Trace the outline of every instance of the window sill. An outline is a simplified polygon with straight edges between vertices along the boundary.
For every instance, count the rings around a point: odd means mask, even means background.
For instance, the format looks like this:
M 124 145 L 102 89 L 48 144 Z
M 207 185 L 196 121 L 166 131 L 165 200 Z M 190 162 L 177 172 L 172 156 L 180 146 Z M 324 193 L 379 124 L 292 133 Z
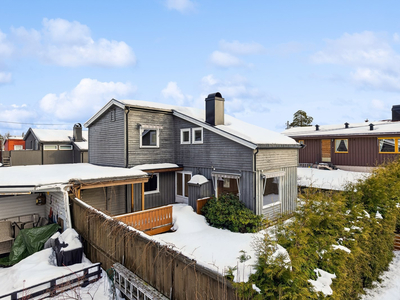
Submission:
M 160 193 L 158 189 L 157 191 L 154 191 L 144 192 L 144 195 L 147 195 Z
M 271 203 L 267 205 L 265 205 L 264 204 L 263 209 L 265 209 L 276 206 L 279 204 L 281 204 L 281 201 L 276 201 L 278 202 Z
M 155 149 L 160 148 L 159 146 L 140 146 L 141 150 L 142 148 L 147 149 L 151 148 Z
M 203 144 L 203 141 L 199 142 L 192 142 L 192 144 Z

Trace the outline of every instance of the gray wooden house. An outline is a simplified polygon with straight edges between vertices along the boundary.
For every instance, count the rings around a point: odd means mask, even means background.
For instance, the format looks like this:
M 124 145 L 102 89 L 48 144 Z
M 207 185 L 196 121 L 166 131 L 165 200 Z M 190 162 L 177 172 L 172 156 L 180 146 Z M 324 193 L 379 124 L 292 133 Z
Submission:
M 195 207 L 195 199 L 188 199 L 193 195 L 209 196 L 230 193 L 237 194 L 242 202 L 256 214 L 264 214 L 272 218 L 279 214 L 293 211 L 296 207 L 298 150 L 300 146 L 295 140 L 278 133 L 243 122 L 224 113 L 224 99 L 219 92 L 208 96 L 205 100 L 205 110 L 134 100 L 119 100 L 113 99 L 84 124 L 89 130 L 89 162 L 93 164 L 131 168 L 137 166 L 151 176 L 143 191 L 139 184 L 127 188 L 123 197 L 140 199 L 143 192 L 145 196 L 145 208 L 136 202 L 132 210 L 136 211 L 178 202 L 189 203 Z M 188 184 L 192 176 L 200 174 L 209 181 L 206 188 L 201 183 L 201 193 L 189 191 L 196 188 L 196 184 Z

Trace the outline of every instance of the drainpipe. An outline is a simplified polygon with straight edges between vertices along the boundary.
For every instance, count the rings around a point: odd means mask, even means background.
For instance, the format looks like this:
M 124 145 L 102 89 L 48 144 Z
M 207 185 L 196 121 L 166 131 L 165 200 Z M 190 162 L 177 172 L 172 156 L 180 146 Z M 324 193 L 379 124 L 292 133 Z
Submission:
M 256 209 L 256 214 L 257 212 L 257 205 L 256 188 L 256 175 L 257 177 L 256 168 L 256 155 L 258 154 L 259 150 L 258 146 L 256 149 L 256 153 L 255 151 L 254 156 L 253 165 L 254 163 L 253 170 L 254 175 L 253 178 L 254 185 L 253 183 L 254 197 L 254 206 Z
M 125 112 L 125 131 L 126 129 L 125 136 L 125 148 L 126 146 L 125 153 L 125 168 L 128 168 L 129 164 L 128 157 L 129 152 L 128 154 L 128 115 L 130 111 L 129 107 Z
M 44 162 L 44 152 L 43 154 L 44 148 L 43 150 L 44 147 L 42 142 L 41 144 L 38 145 L 41 145 L 41 163 L 43 166 Z

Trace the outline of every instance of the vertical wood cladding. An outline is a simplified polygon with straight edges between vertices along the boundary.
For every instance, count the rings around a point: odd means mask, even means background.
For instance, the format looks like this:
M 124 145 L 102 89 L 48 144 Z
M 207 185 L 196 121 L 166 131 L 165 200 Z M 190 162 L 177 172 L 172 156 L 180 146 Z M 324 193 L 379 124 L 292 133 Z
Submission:
M 171 163 L 175 162 L 174 140 L 174 122 L 172 114 L 170 113 L 159 112 L 148 110 L 131 109 L 128 115 L 128 149 L 129 156 L 128 163 L 130 167 L 142 164 L 165 163 Z M 159 133 L 159 148 L 140 148 L 140 125 L 160 126 Z
M 107 212 L 112 215 L 123 214 L 127 212 L 126 205 L 127 207 L 127 197 L 126 188 L 125 184 L 120 186 L 116 186 L 100 188 L 81 190 L 81 199 L 90 205 L 101 211 Z
M 180 144 L 180 129 L 199 127 L 191 123 L 176 117 L 175 120 L 176 127 L 175 128 L 174 139 L 176 147 L 176 162 L 185 166 L 191 167 L 210 168 L 221 168 L 238 171 L 243 170 L 248 171 L 252 171 L 253 165 L 253 150 L 237 143 L 231 140 L 221 136 L 204 128 L 203 131 L 203 144 Z
M 108 110 L 89 127 L 89 163 L 100 165 L 108 166 L 125 167 L 125 146 L 124 137 L 125 133 L 124 118 L 124 110 L 114 106 Z M 112 122 L 111 115 L 114 110 L 115 112 L 115 118 Z
M 330 151 L 331 155 L 331 163 L 335 165 L 362 166 L 373 167 L 383 163 L 388 162 L 399 157 L 399 154 L 390 154 L 379 153 L 379 142 L 378 137 L 365 137 L 343 136 L 337 139 L 348 139 L 348 153 L 335 153 L 335 138 L 330 139 L 331 141 Z M 299 163 L 316 163 L 321 162 L 321 139 L 304 139 L 305 148 L 299 150 Z

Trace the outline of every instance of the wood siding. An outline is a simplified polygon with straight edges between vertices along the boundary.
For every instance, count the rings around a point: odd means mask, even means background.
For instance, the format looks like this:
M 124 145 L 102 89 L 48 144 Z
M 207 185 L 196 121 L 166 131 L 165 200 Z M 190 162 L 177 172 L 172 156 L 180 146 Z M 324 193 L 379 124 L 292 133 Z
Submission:
M 201 198 L 209 197 L 214 194 L 211 181 L 209 181 L 201 185 L 195 184 L 188 184 L 188 192 L 189 196 L 188 203 L 194 210 L 195 211 L 197 211 L 197 200 Z
M 147 110 L 131 109 L 128 115 L 128 125 L 129 129 L 128 134 L 128 139 L 129 167 L 142 164 L 165 163 L 171 163 L 175 162 L 174 135 L 174 121 L 171 113 L 155 112 L 156 111 Z M 145 125 L 158 126 L 162 127 L 159 131 L 159 148 L 140 148 L 140 125 Z
M 348 153 L 335 153 L 335 138 L 331 139 L 331 145 L 330 149 L 331 157 L 331 163 L 335 165 L 360 166 L 373 167 L 386 162 L 399 158 L 399 154 L 387 154 L 379 153 L 379 142 L 378 137 L 364 137 L 344 136 L 339 139 L 348 139 Z M 317 163 L 321 162 L 321 139 L 303 139 L 306 147 L 299 150 L 299 163 Z
M 89 159 L 89 163 L 99 165 L 121 167 L 125 167 L 125 121 L 124 123 L 125 114 L 123 109 L 113 106 L 108 110 L 89 127 L 89 148 L 88 152 Z M 111 113 L 115 108 L 115 121 L 111 121 Z
M 36 205 L 36 197 L 40 194 L 28 194 L 30 195 L 6 196 L 0 196 L 0 219 L 8 218 L 23 215 L 37 213 L 41 217 L 46 217 L 45 205 Z
M 81 192 L 81 200 L 85 202 L 99 210 L 106 212 L 112 215 L 116 215 L 123 214 L 127 212 L 127 198 L 126 185 L 122 185 L 120 186 L 116 186 L 83 190 Z M 130 206 L 129 209 L 130 212 Z
M 256 169 L 265 171 L 270 170 L 274 170 L 286 167 L 292 167 L 298 165 L 298 149 L 260 149 L 256 156 Z

